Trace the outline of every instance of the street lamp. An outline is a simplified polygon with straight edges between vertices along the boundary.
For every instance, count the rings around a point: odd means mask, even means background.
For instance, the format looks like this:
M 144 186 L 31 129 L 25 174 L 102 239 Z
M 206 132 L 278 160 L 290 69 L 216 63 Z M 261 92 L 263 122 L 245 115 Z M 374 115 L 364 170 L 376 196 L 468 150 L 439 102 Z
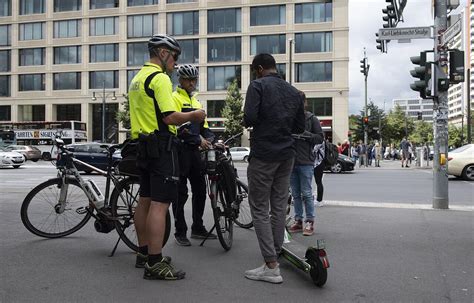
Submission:
M 103 87 L 102 94 L 98 93 L 97 94 L 100 99 L 101 96 L 102 100 L 102 119 L 101 132 L 102 140 L 101 138 L 102 143 L 105 143 L 105 110 L 106 98 L 110 96 L 112 93 L 112 97 L 111 99 L 115 101 L 117 98 L 115 94 L 115 90 L 114 92 L 107 92 L 106 94 L 105 87 L 105 79 L 103 82 Z M 97 92 L 93 92 L 92 102 L 97 100 L 96 93 Z
M 292 52 L 293 46 L 292 48 L 293 43 L 293 39 L 291 38 L 287 39 L 289 40 L 289 83 L 292 84 Z

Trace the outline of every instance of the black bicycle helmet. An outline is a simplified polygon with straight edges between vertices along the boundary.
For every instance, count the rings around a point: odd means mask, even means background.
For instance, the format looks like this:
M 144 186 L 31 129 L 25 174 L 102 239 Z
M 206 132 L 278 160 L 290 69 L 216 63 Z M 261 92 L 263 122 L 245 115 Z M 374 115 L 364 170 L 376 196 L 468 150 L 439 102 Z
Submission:
M 181 49 L 179 44 L 176 39 L 170 36 L 157 34 L 159 35 L 154 35 L 149 39 L 148 44 L 148 49 L 151 50 L 155 48 L 159 48 L 161 47 L 174 51 L 179 55 L 181 54 Z
M 198 70 L 194 65 L 188 64 L 178 65 L 177 73 L 179 77 L 189 79 L 194 79 L 198 78 L 199 74 Z

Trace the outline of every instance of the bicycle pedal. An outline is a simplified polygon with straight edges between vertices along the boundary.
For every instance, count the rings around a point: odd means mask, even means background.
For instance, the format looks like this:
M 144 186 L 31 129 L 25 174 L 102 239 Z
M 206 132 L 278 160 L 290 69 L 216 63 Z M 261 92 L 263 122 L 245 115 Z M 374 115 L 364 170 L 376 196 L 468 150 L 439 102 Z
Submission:
M 80 207 L 76 209 L 76 213 L 80 214 L 83 215 L 81 214 L 86 214 L 88 211 L 86 207 Z

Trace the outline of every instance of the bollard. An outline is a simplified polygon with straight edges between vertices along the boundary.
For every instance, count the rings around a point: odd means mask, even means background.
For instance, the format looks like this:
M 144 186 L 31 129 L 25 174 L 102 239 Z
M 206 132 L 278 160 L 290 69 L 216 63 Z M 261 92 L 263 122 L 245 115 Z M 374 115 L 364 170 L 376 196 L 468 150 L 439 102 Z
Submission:
M 416 166 L 418 167 L 422 167 L 423 150 L 421 147 L 417 147 L 416 150 Z

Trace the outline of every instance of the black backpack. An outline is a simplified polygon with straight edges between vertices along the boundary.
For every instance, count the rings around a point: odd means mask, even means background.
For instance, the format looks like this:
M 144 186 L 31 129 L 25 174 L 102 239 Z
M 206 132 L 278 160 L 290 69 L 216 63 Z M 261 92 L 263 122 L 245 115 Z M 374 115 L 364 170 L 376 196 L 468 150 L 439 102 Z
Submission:
M 325 147 L 325 152 L 324 163 L 329 166 L 331 166 L 337 163 L 337 161 L 339 153 L 336 145 L 334 144 L 333 144 L 327 140 L 324 141 Z

